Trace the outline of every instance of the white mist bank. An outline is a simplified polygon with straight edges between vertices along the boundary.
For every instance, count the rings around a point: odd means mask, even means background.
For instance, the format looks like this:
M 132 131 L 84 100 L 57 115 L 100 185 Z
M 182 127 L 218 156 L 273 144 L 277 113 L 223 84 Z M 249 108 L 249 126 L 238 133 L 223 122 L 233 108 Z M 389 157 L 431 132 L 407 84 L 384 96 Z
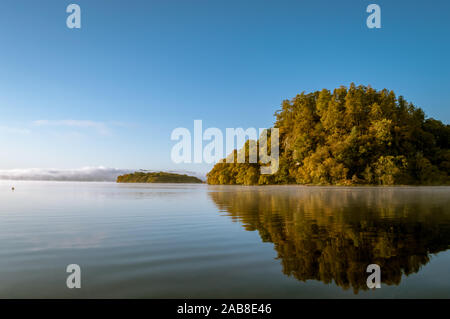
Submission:
M 23 180 L 46 181 L 98 181 L 111 182 L 116 181 L 117 177 L 124 174 L 132 173 L 136 171 L 151 172 L 157 172 L 154 170 L 120 169 L 114 168 L 108 168 L 99 166 L 101 167 L 86 167 L 74 169 L 44 169 L 38 168 L 20 169 L 0 170 L 0 180 Z M 205 181 L 205 175 L 200 173 L 185 171 L 172 170 L 167 172 L 181 174 L 186 174 L 191 176 L 195 176 Z

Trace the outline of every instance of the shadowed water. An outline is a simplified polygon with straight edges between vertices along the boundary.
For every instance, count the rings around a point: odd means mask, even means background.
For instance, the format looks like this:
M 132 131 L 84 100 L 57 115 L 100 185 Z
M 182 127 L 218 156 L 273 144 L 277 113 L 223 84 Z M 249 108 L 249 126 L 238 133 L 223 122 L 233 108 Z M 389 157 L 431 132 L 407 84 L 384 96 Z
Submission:
M 257 187 L 157 184 L 78 183 L 62 182 L 18 182 L 0 181 L 0 298 L 7 298 L 95 298 L 212 298 L 216 297 L 245 298 L 281 297 L 286 298 L 407 298 L 411 297 L 450 298 L 450 187 L 399 187 L 385 188 L 363 187 L 321 187 L 277 186 Z M 82 270 L 82 289 L 66 288 L 66 265 L 79 264 Z M 382 288 L 370 291 L 366 285 L 368 264 L 380 264 Z

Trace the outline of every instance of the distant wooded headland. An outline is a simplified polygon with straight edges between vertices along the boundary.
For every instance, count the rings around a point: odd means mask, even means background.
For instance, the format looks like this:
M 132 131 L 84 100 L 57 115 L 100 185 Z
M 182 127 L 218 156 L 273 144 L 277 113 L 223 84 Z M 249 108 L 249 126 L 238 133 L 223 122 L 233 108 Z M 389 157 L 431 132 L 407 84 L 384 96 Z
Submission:
M 117 183 L 204 183 L 198 178 L 193 176 L 189 176 L 185 174 L 179 174 L 163 172 L 151 172 L 147 173 L 141 172 L 137 172 L 123 175 L 117 177 Z

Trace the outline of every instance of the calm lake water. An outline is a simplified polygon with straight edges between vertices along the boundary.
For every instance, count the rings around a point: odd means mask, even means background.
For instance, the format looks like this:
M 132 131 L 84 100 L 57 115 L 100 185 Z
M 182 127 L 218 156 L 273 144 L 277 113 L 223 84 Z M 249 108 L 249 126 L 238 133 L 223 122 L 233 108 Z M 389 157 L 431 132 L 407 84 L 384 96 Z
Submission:
M 257 187 L 159 184 L 134 184 L 59 182 L 20 182 L 0 181 L 0 298 L 282 298 L 450 298 L 450 187 L 394 187 L 390 188 L 273 186 Z M 66 267 L 70 264 L 79 264 L 82 272 L 82 289 L 66 288 Z M 368 290 L 366 267 L 370 264 L 380 264 L 382 285 L 380 289 Z

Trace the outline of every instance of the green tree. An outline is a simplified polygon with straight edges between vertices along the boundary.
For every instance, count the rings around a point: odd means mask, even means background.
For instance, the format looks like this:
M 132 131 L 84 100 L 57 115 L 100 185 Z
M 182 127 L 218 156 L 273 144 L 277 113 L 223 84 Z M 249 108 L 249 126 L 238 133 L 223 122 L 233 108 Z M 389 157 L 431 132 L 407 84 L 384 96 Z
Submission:
M 207 182 L 211 184 L 239 184 L 243 185 L 258 184 L 325 184 L 340 185 L 365 184 L 385 185 L 406 184 L 423 184 L 432 185 L 450 184 L 450 126 L 431 118 L 427 118 L 421 109 L 406 101 L 402 96 L 396 97 L 393 91 L 385 89 L 378 91 L 370 87 L 358 86 L 352 83 L 349 88 L 342 86 L 332 92 L 326 89 L 310 93 L 303 92 L 292 99 L 283 101 L 280 110 L 275 113 L 274 127 L 278 128 L 280 133 L 279 146 L 280 150 L 279 169 L 275 175 L 261 175 L 259 169 L 262 163 L 248 164 L 248 141 L 242 150 L 235 150 L 233 154 L 246 151 L 246 163 L 217 163 L 208 175 Z M 268 147 L 257 142 L 257 148 Z

